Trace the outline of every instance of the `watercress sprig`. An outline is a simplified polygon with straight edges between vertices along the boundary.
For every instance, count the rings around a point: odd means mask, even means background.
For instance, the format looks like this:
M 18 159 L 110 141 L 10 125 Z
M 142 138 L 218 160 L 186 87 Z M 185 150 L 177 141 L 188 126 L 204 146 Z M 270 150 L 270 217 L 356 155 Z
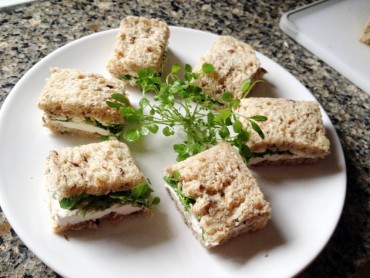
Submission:
M 226 91 L 222 95 L 223 104 L 216 102 L 203 92 L 202 88 L 193 84 L 193 80 L 198 79 L 200 74 L 192 71 L 191 65 L 185 64 L 183 79 L 180 79 L 179 74 L 181 68 L 178 64 L 174 64 L 164 83 L 155 71 L 150 69 L 139 70 L 136 83 L 143 93 L 142 97 L 137 108 L 129 106 L 126 99 L 112 95 L 112 101 L 107 101 L 107 105 L 113 108 L 117 108 L 125 121 L 125 129 L 118 138 L 132 142 L 136 142 L 150 133 L 157 133 L 161 126 L 164 137 L 174 135 L 177 127 L 181 127 L 185 133 L 184 141 L 174 145 L 174 150 L 177 154 L 177 160 L 181 161 L 206 149 L 222 141 L 227 141 L 239 149 L 240 153 L 249 161 L 252 154 L 246 144 L 250 136 L 250 132 L 240 121 L 240 116 L 232 112 L 241 102 L 237 99 L 233 99 L 232 94 Z M 251 123 L 251 128 L 263 138 L 263 132 L 257 122 L 266 121 L 266 117 L 259 115 L 244 118 Z M 242 85 L 241 89 L 247 95 L 256 82 L 252 83 L 247 79 Z M 203 64 L 202 69 L 203 73 L 210 74 L 215 70 L 212 64 Z M 154 103 L 145 97 L 146 93 L 154 93 Z

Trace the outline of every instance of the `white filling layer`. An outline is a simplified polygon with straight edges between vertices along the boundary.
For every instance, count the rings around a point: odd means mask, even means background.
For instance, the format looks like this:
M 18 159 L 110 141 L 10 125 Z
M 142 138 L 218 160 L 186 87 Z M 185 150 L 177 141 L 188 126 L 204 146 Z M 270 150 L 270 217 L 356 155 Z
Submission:
M 53 124 L 57 124 L 62 126 L 66 128 L 72 129 L 76 129 L 81 130 L 86 132 L 97 133 L 101 135 L 108 135 L 110 134 L 109 131 L 99 127 L 81 122 L 68 121 L 50 120 Z
M 262 157 L 255 157 L 251 159 L 248 163 L 248 165 L 251 165 L 259 163 L 259 162 L 268 160 L 269 161 L 287 160 L 291 160 L 303 158 L 317 158 L 317 156 L 312 155 L 293 153 L 295 154 L 268 154 Z
M 122 215 L 128 215 L 138 211 L 143 210 L 142 208 L 133 206 L 128 204 L 115 204 L 103 211 L 89 211 L 84 215 L 79 209 L 71 210 L 64 209 L 60 207 L 58 200 L 52 198 L 51 209 L 51 214 L 54 222 L 58 224 L 59 226 L 63 227 L 80 223 L 86 221 L 99 219 L 111 213 L 116 213 Z
M 193 215 L 187 211 L 185 211 L 183 206 L 180 201 L 176 193 L 172 187 L 167 184 L 165 184 L 166 188 L 168 188 L 170 193 L 172 197 L 176 202 L 179 208 L 181 208 L 186 219 L 186 221 L 190 226 L 193 231 L 199 235 L 199 238 L 201 238 L 203 242 L 204 246 L 208 247 L 210 246 L 217 245 L 217 244 L 207 241 L 203 234 L 203 230 L 200 225 L 199 220 Z M 230 238 L 235 236 L 249 229 L 248 221 L 232 228 L 229 233 L 228 238 L 230 237 Z
M 170 193 L 172 197 L 176 202 L 179 208 L 181 208 L 187 221 L 191 226 L 191 227 L 195 232 L 201 236 L 203 232 L 201 227 L 200 227 L 198 219 L 187 211 L 186 212 L 176 193 L 172 187 L 167 184 L 165 184 L 166 188 L 168 188 Z

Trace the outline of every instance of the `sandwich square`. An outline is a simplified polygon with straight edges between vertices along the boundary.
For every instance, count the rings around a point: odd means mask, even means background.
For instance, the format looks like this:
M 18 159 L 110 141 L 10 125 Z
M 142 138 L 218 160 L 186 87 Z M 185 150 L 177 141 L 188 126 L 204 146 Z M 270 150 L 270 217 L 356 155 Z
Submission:
M 112 75 L 126 81 L 130 86 L 135 86 L 136 77 L 138 76 L 138 70 L 152 68 L 159 76 L 162 72 L 163 66 L 166 60 L 167 52 L 167 45 L 170 33 L 169 28 L 166 22 L 156 19 L 151 19 L 142 17 L 128 16 L 121 21 L 119 29 L 119 33 L 116 38 L 114 52 L 107 65 L 107 69 Z
M 247 144 L 254 155 L 248 164 L 267 164 L 274 165 L 285 164 L 292 165 L 306 163 L 314 163 L 320 158 L 327 156 L 330 152 L 330 142 L 326 135 L 326 131 L 324 127 L 319 105 L 316 101 L 294 100 L 279 98 L 256 98 L 251 97 L 241 100 L 240 105 L 234 109 L 234 113 L 237 114 L 243 125 L 251 130 L 251 123 L 246 118 L 256 115 L 261 115 L 267 117 L 267 121 L 257 122 L 266 137 L 262 139 L 256 132 L 252 132 Z
M 69 147 L 56 151 L 50 151 L 45 164 L 45 184 L 48 196 L 48 200 L 52 225 L 55 232 L 62 232 L 68 230 L 78 230 L 88 228 L 96 228 L 97 220 L 104 217 L 113 220 L 117 220 L 122 216 L 134 213 L 150 212 L 150 201 L 148 207 L 145 202 L 139 203 L 131 202 L 129 193 L 139 186 L 148 191 L 148 180 L 137 166 L 126 144 L 114 139 L 102 142 L 73 147 Z M 149 193 L 145 198 L 151 198 Z M 104 199 L 105 195 L 110 198 Z
M 51 68 L 51 73 L 44 86 L 38 101 L 38 106 L 44 113 L 43 121 L 45 126 L 58 133 L 68 133 L 81 136 L 97 138 L 101 135 L 107 135 L 115 128 L 119 128 L 125 122 L 119 113 L 118 109 L 112 108 L 107 105 L 106 101 L 111 100 L 112 94 L 121 94 L 129 103 L 124 83 L 118 80 L 109 80 L 99 74 L 84 72 L 76 69 L 56 68 Z
M 229 143 L 224 142 L 185 160 L 165 168 L 166 175 L 165 179 L 167 183 L 166 188 L 187 224 L 204 247 L 209 248 L 215 247 L 244 232 L 262 229 L 267 223 L 271 216 L 271 209 L 258 185 L 257 181 L 253 176 L 240 155 L 236 153 Z
M 198 64 L 194 66 L 194 72 L 199 73 L 199 78 L 194 80 L 194 84 L 202 88 L 204 92 L 217 101 L 223 103 L 222 96 L 223 92 L 228 91 L 231 93 L 234 99 L 238 99 L 243 98 L 244 93 L 242 89 L 243 82 L 246 80 L 253 82 L 263 78 L 265 71 L 261 66 L 260 62 L 254 50 L 250 45 L 230 36 L 221 36 L 214 43 L 205 55 L 200 60 Z M 203 73 L 202 66 L 205 62 L 214 66 L 214 71 L 209 74 Z

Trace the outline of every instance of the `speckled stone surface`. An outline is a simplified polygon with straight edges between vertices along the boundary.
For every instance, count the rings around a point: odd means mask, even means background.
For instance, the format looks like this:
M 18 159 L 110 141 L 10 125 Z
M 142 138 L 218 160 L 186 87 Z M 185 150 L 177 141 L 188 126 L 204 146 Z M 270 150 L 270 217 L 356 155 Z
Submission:
M 33 65 L 52 51 L 69 42 L 92 33 L 118 27 L 120 19 L 127 15 L 136 15 L 160 18 L 175 26 L 181 26 L 210 31 L 218 34 L 231 35 L 248 42 L 256 49 L 283 66 L 311 91 L 327 112 L 336 129 L 342 144 L 347 164 L 348 186 L 344 210 L 337 228 L 328 244 L 312 264 L 299 275 L 299 277 L 349 277 L 369 260 L 369 234 L 370 150 L 369 146 L 370 136 L 370 96 L 361 90 L 323 62 L 291 39 L 280 30 L 278 25 L 281 15 L 285 12 L 311 2 L 290 0 L 272 1 L 262 0 L 242 1 L 107 1 L 82 0 L 78 1 L 40 1 L 0 10 L 0 106 L 16 83 Z M 0 210 L 0 277 L 58 277 L 58 275 L 42 263 L 22 242 L 11 228 L 2 212 Z

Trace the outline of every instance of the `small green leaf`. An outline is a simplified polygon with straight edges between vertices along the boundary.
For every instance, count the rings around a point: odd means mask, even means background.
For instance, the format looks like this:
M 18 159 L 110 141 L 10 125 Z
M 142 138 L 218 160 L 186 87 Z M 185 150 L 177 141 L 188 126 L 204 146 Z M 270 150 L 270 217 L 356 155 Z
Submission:
M 151 125 L 147 125 L 147 129 L 148 128 L 150 132 L 155 133 L 153 134 L 157 133 L 159 128 L 157 124 L 149 124 Z
M 106 103 L 109 107 L 114 108 L 118 108 L 123 106 L 122 103 L 114 102 L 110 101 L 106 101 Z
M 244 145 L 244 142 L 248 141 L 250 137 L 250 135 L 249 131 L 243 128 L 242 130 L 238 132 L 237 139 L 239 141 L 243 143 Z
M 111 96 L 112 100 L 113 99 L 124 104 L 124 105 L 129 106 L 130 104 L 129 100 L 128 99 L 125 95 L 117 93 L 113 94 Z
M 214 119 L 215 117 L 213 113 L 211 112 L 210 111 L 207 115 L 207 122 L 208 126 L 213 126 L 214 124 Z
M 223 93 L 221 97 L 224 102 L 229 102 L 233 100 L 233 98 L 232 94 L 228 91 L 227 91 Z
M 173 128 L 168 127 L 170 126 L 165 126 L 167 127 L 163 128 L 163 131 L 162 131 L 165 136 L 170 136 L 174 134 L 174 132 Z
M 139 106 L 143 108 L 144 108 L 150 104 L 150 101 L 146 98 L 142 98 L 139 102 Z
M 177 81 L 174 81 L 172 85 L 171 85 L 169 89 L 169 93 L 174 94 L 182 90 L 184 85 L 183 82 L 184 81 L 179 80 L 175 80 Z
M 191 65 L 187 64 L 185 64 L 185 72 L 190 72 L 188 73 L 192 72 L 192 68 Z
M 187 146 L 188 145 L 182 144 L 175 144 L 173 147 L 175 151 L 176 152 L 180 154 L 186 154 L 189 150 Z
M 174 73 L 178 73 L 179 72 L 181 68 L 180 65 L 176 64 L 173 64 L 172 67 L 171 72 Z
M 150 194 L 153 190 L 149 187 L 148 183 L 144 182 L 138 185 L 131 190 L 131 196 L 135 199 L 145 198 L 149 197 Z
M 165 176 L 164 179 L 166 183 L 172 187 L 177 187 L 179 182 L 180 176 L 180 175 L 179 171 L 175 171 L 172 175 L 173 176 Z
M 110 136 L 108 135 L 101 135 L 100 137 L 100 141 L 106 141 L 110 139 Z
M 214 67 L 213 65 L 208 63 L 204 63 L 202 66 L 202 70 L 205 74 L 209 74 L 213 72 L 214 71 Z
M 192 154 L 190 155 L 193 155 L 200 153 L 203 150 L 202 147 L 201 143 L 195 142 L 197 143 L 194 143 L 191 145 L 189 147 L 190 150 L 188 151 Z
M 160 198 L 159 197 L 155 197 L 152 201 L 150 206 L 152 207 L 158 205 L 160 202 Z
M 133 107 L 129 107 L 124 106 L 120 107 L 119 111 L 122 116 L 125 116 L 132 115 L 136 112 L 135 111 Z
M 199 73 L 193 73 L 193 79 L 195 79 L 195 80 L 199 78 L 200 77 Z
M 193 75 L 192 72 L 185 72 L 184 76 L 185 80 L 189 82 L 193 79 Z
M 231 113 L 230 109 L 221 109 L 218 114 L 215 115 L 215 122 L 223 122 L 227 120 L 232 115 L 232 111 Z
M 229 105 L 230 109 L 233 109 L 237 107 L 237 105 L 238 107 L 240 103 L 240 99 L 235 99 L 231 101 Z
M 129 142 L 136 142 L 140 140 L 142 136 L 139 130 L 126 130 L 124 133 L 124 139 L 128 141 Z
M 233 124 L 233 128 L 234 132 L 238 133 L 241 132 L 241 131 L 243 127 L 243 125 L 240 120 L 236 120 Z
M 262 115 L 255 115 L 251 117 L 249 117 L 249 119 L 253 119 L 252 120 L 260 122 L 268 120 L 267 119 L 267 117 Z
M 179 162 L 184 160 L 190 157 L 189 153 L 184 153 L 186 154 L 178 154 L 177 158 L 176 156 L 176 161 Z
M 224 126 L 219 130 L 219 134 L 222 139 L 225 139 L 229 137 L 230 135 L 230 133 L 227 127 L 225 126 Z
M 82 194 L 80 195 L 70 197 L 66 197 L 62 199 L 59 201 L 60 207 L 65 209 L 72 210 L 78 207 L 79 205 L 80 204 L 90 196 L 87 194 Z
M 143 136 L 145 136 L 149 134 L 149 130 L 146 126 L 142 126 L 139 131 L 141 132 L 139 133 Z
M 248 121 L 251 123 L 253 130 L 257 132 L 261 138 L 262 139 L 266 138 L 265 137 L 264 133 L 263 132 L 257 123 L 251 120 Z
M 240 155 L 246 160 L 247 163 L 253 156 L 253 153 L 247 145 L 244 144 L 239 147 L 239 151 Z
M 246 79 L 242 82 L 241 87 L 242 88 L 240 88 L 243 93 L 249 93 L 249 91 L 251 88 L 252 84 L 250 79 Z M 248 94 L 244 95 L 244 97 L 248 96 L 246 95 Z

